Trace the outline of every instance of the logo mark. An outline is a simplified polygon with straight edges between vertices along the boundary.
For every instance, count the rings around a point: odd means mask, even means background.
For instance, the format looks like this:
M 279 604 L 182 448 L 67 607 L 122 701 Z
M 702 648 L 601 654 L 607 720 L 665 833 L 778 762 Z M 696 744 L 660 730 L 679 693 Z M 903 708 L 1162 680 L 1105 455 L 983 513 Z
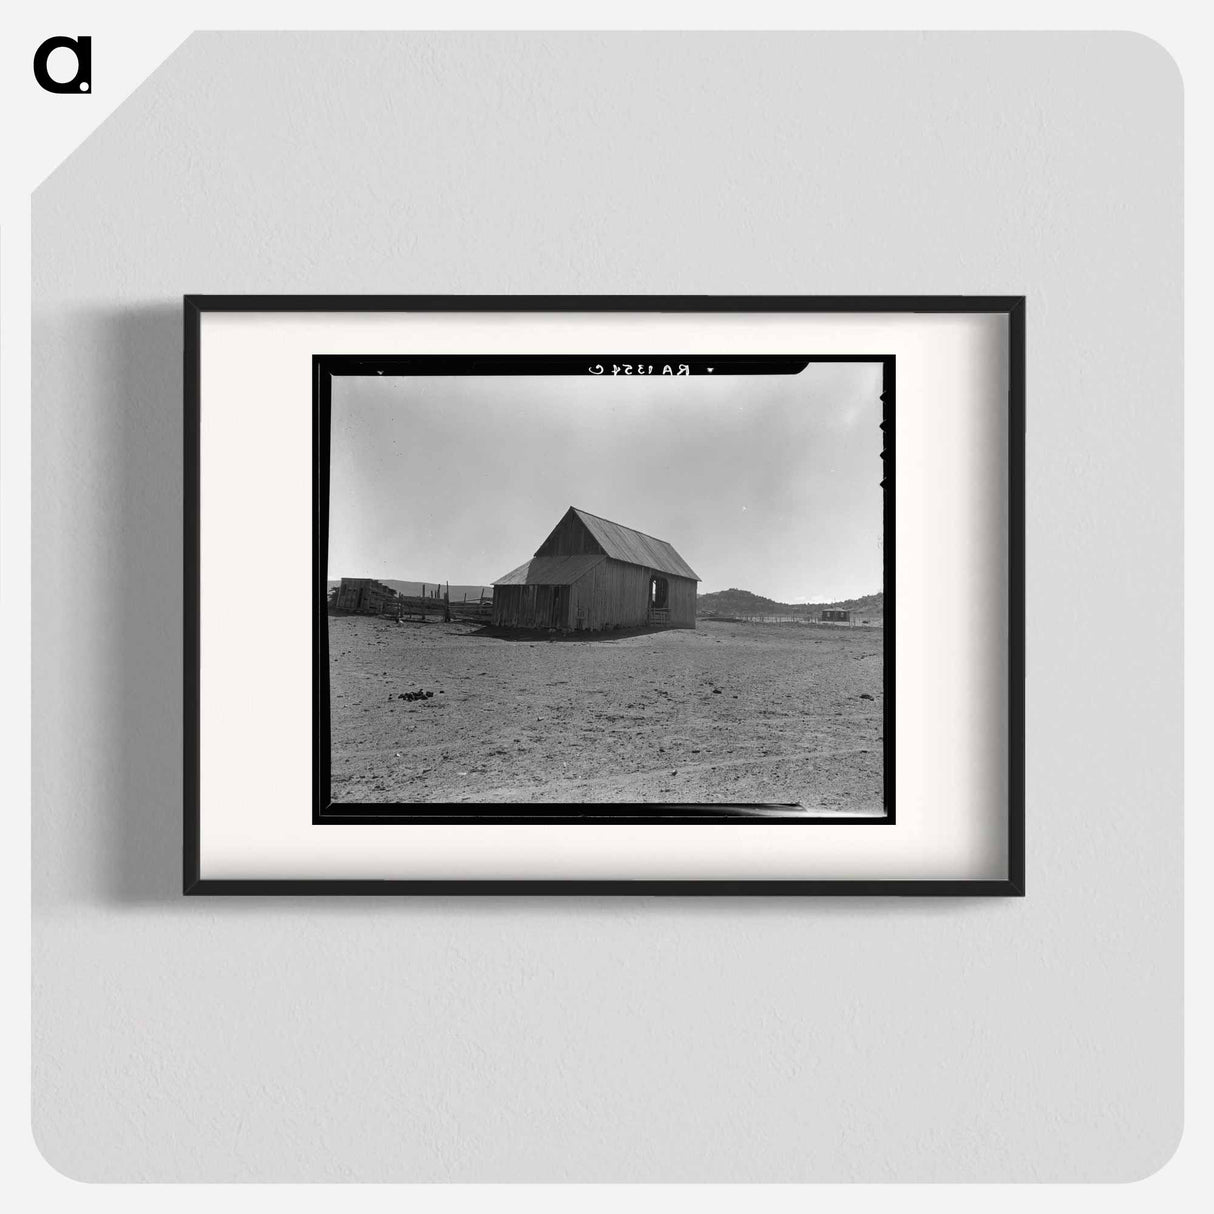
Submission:
M 33 69 L 36 82 L 46 91 L 59 94 L 80 94 L 91 92 L 91 36 L 79 36 L 75 39 L 64 36 L 47 38 L 36 50 L 33 59 Z M 76 59 L 76 73 L 71 80 L 61 82 L 52 78 L 47 69 L 51 53 L 60 49 L 70 50 Z

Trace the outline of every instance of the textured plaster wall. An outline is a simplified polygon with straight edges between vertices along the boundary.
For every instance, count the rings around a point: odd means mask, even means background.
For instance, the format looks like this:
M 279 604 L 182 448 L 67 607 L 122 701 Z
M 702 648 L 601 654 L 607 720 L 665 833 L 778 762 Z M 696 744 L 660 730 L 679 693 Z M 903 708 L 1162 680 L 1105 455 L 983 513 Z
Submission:
M 1180 1135 L 1181 82 L 1166 52 L 1135 35 L 466 36 L 195 35 L 37 191 L 34 200 L 35 682 L 34 1131 L 46 1158 L 70 1176 L 99 1180 L 1131 1180 L 1159 1167 Z M 179 897 L 181 525 L 179 296 L 184 292 L 1026 292 L 1029 309 L 1029 896 L 1023 901 L 364 900 L 184 901 Z

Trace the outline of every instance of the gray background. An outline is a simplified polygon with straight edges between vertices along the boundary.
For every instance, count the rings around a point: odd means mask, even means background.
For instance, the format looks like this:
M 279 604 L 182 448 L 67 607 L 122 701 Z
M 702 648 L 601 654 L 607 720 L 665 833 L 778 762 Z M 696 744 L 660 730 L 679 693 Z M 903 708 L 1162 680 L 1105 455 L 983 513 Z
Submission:
M 238 35 L 195 35 L 34 194 L 34 1132 L 47 1159 L 72 1177 L 102 1180 L 1132 1180 L 1161 1166 L 1181 1132 L 1181 80 L 1165 51 L 1136 35 Z M 1029 297 L 1029 896 L 1023 900 L 181 900 L 180 295 L 184 292 L 553 292 L 1026 293 Z

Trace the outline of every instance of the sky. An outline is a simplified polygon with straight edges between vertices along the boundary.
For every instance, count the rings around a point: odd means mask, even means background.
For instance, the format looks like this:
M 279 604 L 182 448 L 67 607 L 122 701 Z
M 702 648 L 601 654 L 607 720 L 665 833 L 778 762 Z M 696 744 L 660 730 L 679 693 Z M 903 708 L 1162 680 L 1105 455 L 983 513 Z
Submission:
M 735 587 L 785 602 L 829 602 L 882 589 L 881 366 L 875 363 L 811 363 L 800 375 L 647 377 L 341 376 L 333 378 L 328 577 L 352 576 L 487 585 L 530 558 L 571 505 L 670 542 L 700 576 L 700 594 Z

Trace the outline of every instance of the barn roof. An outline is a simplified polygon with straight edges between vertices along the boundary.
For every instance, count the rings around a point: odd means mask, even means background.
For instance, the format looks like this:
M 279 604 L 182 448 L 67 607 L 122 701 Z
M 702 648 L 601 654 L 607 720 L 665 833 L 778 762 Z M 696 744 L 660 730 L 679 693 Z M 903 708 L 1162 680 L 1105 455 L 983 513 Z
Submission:
M 495 581 L 493 585 L 568 585 L 577 581 L 588 571 L 604 561 L 606 557 L 599 555 L 581 555 L 575 556 L 533 558 Z
M 662 572 L 698 581 L 698 575 L 669 543 L 589 513 L 572 506 L 571 511 L 581 520 L 608 556 L 618 560 L 643 566 Z

